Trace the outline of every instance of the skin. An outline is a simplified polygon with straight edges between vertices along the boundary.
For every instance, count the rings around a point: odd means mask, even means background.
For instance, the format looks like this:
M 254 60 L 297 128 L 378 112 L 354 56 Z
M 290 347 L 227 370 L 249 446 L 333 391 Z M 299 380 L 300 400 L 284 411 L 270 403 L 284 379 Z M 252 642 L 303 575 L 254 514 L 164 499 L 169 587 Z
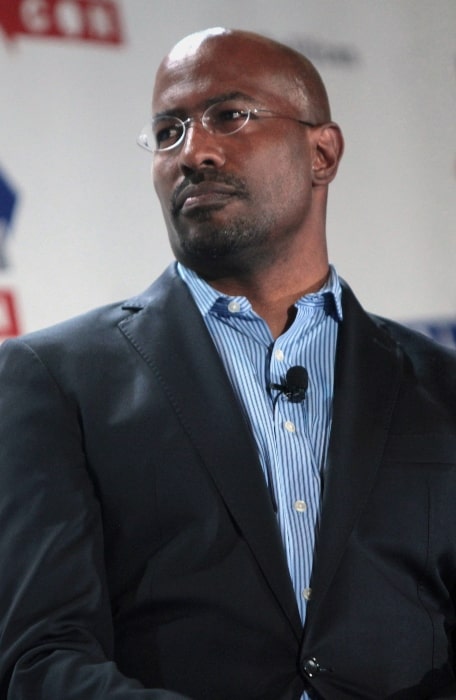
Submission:
M 319 289 L 329 273 L 325 230 L 328 185 L 335 176 L 343 150 L 343 139 L 339 127 L 331 121 L 327 96 L 318 73 L 302 55 L 265 37 L 242 31 L 211 29 L 190 36 L 179 42 L 162 62 L 157 73 L 153 99 L 153 113 L 175 114 L 181 118 L 200 117 L 211 101 L 233 92 L 249 96 L 248 104 L 319 125 L 310 128 L 289 119 L 253 119 L 238 133 L 228 136 L 209 134 L 197 120 L 188 128 L 184 143 L 172 150 L 154 155 L 153 168 L 154 185 L 162 207 L 172 249 L 177 259 L 194 270 L 222 293 L 246 296 L 255 310 L 268 324 L 274 339 L 284 332 L 294 318 L 296 300 L 306 293 Z

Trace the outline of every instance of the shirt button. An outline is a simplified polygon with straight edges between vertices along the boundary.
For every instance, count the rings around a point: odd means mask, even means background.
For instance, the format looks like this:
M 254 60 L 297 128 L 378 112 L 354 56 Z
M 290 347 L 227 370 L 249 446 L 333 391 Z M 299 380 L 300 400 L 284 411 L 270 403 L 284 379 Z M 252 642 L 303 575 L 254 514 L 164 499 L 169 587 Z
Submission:
M 284 354 L 282 350 L 280 349 L 276 349 L 274 353 L 274 355 L 275 359 L 279 361 L 283 361 L 284 357 Z
M 309 586 L 308 588 L 305 588 L 302 592 L 302 596 L 304 600 L 308 601 L 311 599 L 312 595 L 312 590 Z
M 284 426 L 286 430 L 290 433 L 294 433 L 296 430 L 295 424 L 291 421 L 288 420 L 284 422 Z
M 297 500 L 294 504 L 294 509 L 299 512 L 304 512 L 307 510 L 307 506 L 305 502 L 301 500 Z
M 232 300 L 234 301 L 230 301 L 227 308 L 232 313 L 238 313 L 240 310 L 240 304 L 236 301 Z

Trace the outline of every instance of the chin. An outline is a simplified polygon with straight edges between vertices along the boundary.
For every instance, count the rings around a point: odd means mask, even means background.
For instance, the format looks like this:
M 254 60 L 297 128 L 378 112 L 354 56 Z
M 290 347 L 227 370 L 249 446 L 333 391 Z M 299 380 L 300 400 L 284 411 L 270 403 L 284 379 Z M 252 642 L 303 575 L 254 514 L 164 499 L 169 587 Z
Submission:
M 175 220 L 169 230 L 170 243 L 176 259 L 186 266 L 198 272 L 204 268 L 205 272 L 212 270 L 228 272 L 235 274 L 252 270 L 264 265 L 265 259 L 270 257 L 273 249 L 270 243 L 272 220 L 257 219 L 253 221 L 249 218 L 216 216 L 216 212 L 201 208 L 199 217 L 184 221 L 180 218 Z

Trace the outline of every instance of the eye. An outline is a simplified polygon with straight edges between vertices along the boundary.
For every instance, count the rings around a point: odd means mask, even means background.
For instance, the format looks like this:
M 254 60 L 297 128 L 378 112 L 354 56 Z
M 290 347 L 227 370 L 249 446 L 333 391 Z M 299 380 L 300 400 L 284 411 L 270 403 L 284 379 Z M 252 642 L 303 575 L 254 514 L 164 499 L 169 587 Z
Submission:
M 216 114 L 218 121 L 223 122 L 227 121 L 228 122 L 233 121 L 240 120 L 244 121 L 248 115 L 248 110 L 240 108 L 226 108 L 221 110 Z
M 184 127 L 181 121 L 173 117 L 160 117 L 152 121 L 152 129 L 154 136 L 156 147 L 158 150 L 167 148 L 176 144 L 182 136 Z
M 216 132 L 229 134 L 239 130 L 248 120 L 250 112 L 245 106 L 229 102 L 224 102 L 212 106 L 206 113 L 206 120 Z

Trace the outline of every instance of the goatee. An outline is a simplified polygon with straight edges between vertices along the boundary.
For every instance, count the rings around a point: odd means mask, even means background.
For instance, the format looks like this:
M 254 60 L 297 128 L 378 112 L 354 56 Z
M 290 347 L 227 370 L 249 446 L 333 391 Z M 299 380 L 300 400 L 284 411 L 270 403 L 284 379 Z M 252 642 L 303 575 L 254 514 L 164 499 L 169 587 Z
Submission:
M 215 225 L 209 210 L 201 210 L 197 219 L 193 215 L 192 220 L 196 230 L 190 233 L 177 223 L 170 238 L 171 245 L 176 258 L 186 266 L 194 270 L 199 274 L 207 278 L 214 277 L 222 273 L 245 273 L 264 264 L 270 258 L 270 247 L 267 243 L 270 235 L 271 225 L 271 220 L 257 216 L 254 221 L 241 217 L 234 218 L 228 225 Z

